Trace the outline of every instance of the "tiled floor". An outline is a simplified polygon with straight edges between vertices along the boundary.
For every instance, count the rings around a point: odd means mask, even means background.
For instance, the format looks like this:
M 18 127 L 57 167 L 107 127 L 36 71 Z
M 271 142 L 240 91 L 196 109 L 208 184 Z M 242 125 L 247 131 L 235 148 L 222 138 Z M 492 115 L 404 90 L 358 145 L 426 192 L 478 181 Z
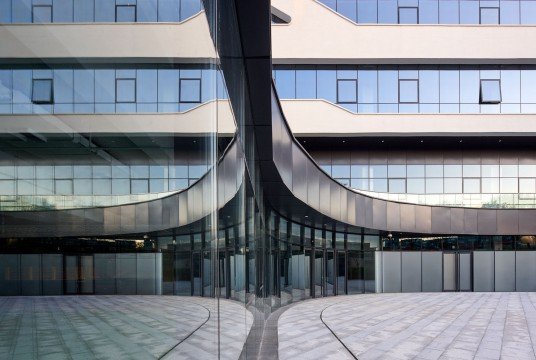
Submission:
M 294 306 L 280 316 L 278 334 L 280 359 L 337 359 L 356 358 L 360 360 L 375 359 L 536 359 L 536 293 L 421 293 L 417 294 L 373 294 L 336 297 L 305 301 Z M 349 351 L 334 337 L 330 330 L 345 344 Z
M 64 296 L 60 297 L 0 297 L 0 359 L 153 359 L 163 357 L 169 359 L 198 359 L 213 358 L 217 353 L 217 335 L 218 321 L 216 309 L 218 305 L 214 299 L 189 297 L 151 296 Z M 241 304 L 221 299 L 219 303 L 220 350 L 221 358 L 235 359 L 239 356 L 253 320 L 252 316 Z

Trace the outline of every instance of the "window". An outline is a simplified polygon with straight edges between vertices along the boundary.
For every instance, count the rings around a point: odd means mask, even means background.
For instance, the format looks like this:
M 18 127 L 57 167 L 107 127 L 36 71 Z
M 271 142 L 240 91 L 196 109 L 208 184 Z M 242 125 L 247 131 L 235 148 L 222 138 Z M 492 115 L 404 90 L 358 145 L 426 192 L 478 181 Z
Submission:
M 501 102 L 501 97 L 500 80 L 481 80 L 480 85 L 480 104 L 497 104 Z
M 399 103 L 418 103 L 419 101 L 418 80 L 399 80 Z
M 467 193 L 474 194 L 480 193 L 480 179 L 470 178 L 464 178 L 463 181 L 463 193 Z
M 399 7 L 398 10 L 398 23 L 401 24 L 418 24 L 418 8 L 416 7 Z
M 51 23 L 52 21 L 52 6 L 50 5 L 36 5 L 32 6 L 32 22 L 35 23 Z
M 33 79 L 32 90 L 32 102 L 36 104 L 53 104 L 53 79 Z
M 337 80 L 337 103 L 357 103 L 357 80 Z
M 116 103 L 134 103 L 136 98 L 136 83 L 135 79 L 116 79 Z
M 116 5 L 116 22 L 136 22 L 136 5 Z
M 497 7 L 481 7 L 480 10 L 480 24 L 499 24 L 500 22 L 499 8 Z
M 181 103 L 201 103 L 201 79 L 180 79 L 179 84 L 179 88 L 180 93 L 179 97 Z

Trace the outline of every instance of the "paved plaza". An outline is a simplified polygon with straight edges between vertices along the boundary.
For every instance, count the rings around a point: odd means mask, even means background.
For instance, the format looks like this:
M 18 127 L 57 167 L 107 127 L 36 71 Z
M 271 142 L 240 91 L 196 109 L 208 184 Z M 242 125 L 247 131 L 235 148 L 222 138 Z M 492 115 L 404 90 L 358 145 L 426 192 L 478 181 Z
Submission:
M 374 294 L 334 297 L 304 301 L 291 307 L 280 316 L 278 330 L 280 359 L 427 359 L 536 359 L 536 293 L 419 293 L 415 294 Z
M 62 296 L 58 297 L 0 297 L 0 359 L 160 359 L 208 359 L 217 357 L 217 331 L 219 325 L 221 342 L 220 354 L 222 359 L 237 359 L 240 355 L 254 317 L 241 304 L 221 299 L 218 305 L 214 299 L 207 298 L 164 296 Z M 219 324 L 215 307 L 219 307 Z

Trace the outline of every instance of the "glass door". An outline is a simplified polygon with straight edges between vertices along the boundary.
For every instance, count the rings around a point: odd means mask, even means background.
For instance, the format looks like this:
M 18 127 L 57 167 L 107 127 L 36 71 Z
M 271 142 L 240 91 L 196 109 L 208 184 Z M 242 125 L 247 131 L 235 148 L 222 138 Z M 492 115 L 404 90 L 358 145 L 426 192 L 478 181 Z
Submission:
M 335 295 L 335 265 L 334 252 L 332 251 L 326 251 L 326 283 L 325 294 L 326 296 L 330 296 Z
M 463 252 L 456 251 L 452 252 L 447 252 L 443 253 L 443 291 L 472 291 L 472 257 L 470 252 Z
M 337 284 L 336 291 L 337 295 L 343 295 L 347 293 L 346 286 L 346 255 L 345 251 L 336 251 L 337 257 L 336 278 Z
M 325 274 L 324 251 L 322 250 L 315 250 L 315 254 L 313 266 L 314 286 L 314 297 L 320 297 L 324 296 L 324 288 Z
M 88 294 L 94 294 L 94 256 L 92 255 L 64 255 L 64 270 L 65 294 L 69 295 Z

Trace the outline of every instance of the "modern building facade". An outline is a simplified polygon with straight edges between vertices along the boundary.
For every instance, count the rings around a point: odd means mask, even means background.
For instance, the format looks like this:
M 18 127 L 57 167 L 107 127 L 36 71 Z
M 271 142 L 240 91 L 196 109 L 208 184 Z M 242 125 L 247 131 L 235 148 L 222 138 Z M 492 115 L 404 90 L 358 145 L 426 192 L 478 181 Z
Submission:
M 274 309 L 306 298 L 370 292 L 470 291 L 536 291 L 536 153 L 533 142 L 536 131 L 536 51 L 529 45 L 536 40 L 536 1 L 418 0 L 293 0 L 253 1 L 185 0 L 0 1 L 0 295 L 135 294 L 199 296 L 237 300 L 257 319 L 242 355 L 257 356 L 264 323 Z M 215 339 L 214 347 L 227 347 Z

